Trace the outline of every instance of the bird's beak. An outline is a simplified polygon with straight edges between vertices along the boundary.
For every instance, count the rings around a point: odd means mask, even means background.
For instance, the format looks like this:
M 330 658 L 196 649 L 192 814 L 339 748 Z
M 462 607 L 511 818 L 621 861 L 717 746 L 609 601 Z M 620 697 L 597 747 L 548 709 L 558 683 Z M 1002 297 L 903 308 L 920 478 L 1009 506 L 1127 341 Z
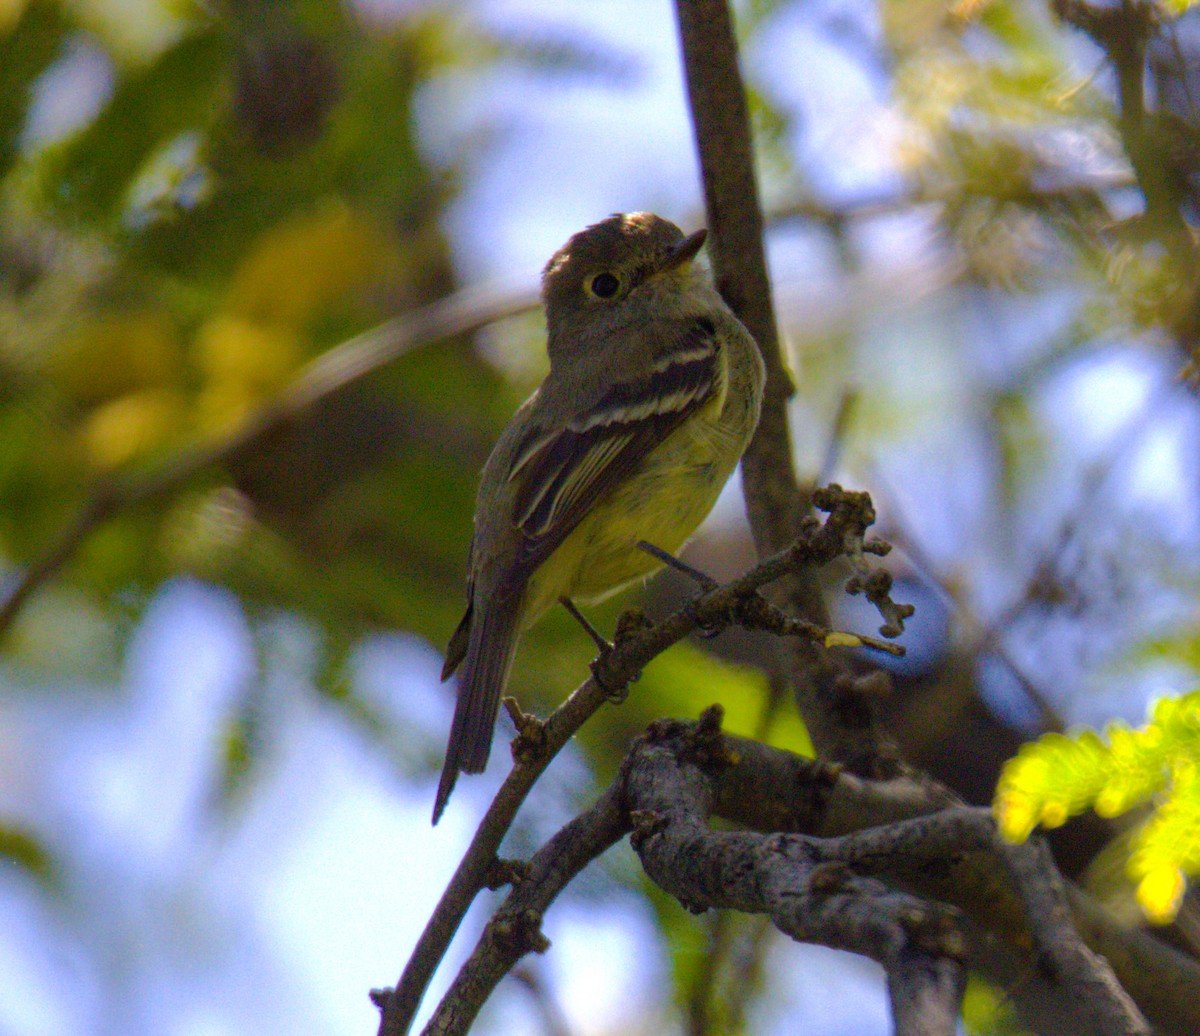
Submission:
M 686 237 L 673 247 L 664 258 L 656 273 L 661 274 L 678 268 L 694 259 L 706 241 L 707 230 L 703 228 Z

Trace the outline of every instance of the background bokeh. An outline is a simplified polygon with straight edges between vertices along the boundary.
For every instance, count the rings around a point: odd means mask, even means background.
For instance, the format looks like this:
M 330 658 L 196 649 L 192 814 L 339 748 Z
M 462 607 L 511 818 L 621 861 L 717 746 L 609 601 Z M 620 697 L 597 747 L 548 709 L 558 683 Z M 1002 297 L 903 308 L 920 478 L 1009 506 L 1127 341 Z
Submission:
M 439 682 L 440 650 L 458 618 L 476 475 L 498 430 L 545 369 L 537 311 L 494 322 L 472 337 L 431 342 L 194 472 L 188 450 L 229 437 L 317 356 L 352 335 L 460 289 L 535 292 L 541 265 L 571 233 L 615 211 L 654 210 L 691 230 L 704 220 L 671 6 L 664 0 L 298 0 L 192 4 L 179 0 L 0 0 L 0 593 L 47 557 L 100 486 L 114 494 L 65 564 L 30 597 L 0 644 L 0 1035 L 372 1033 L 377 1017 L 366 991 L 393 983 L 505 768 L 501 750 L 484 776 L 462 780 L 439 827 L 427 824 L 453 702 Z M 758 142 L 771 274 L 798 393 L 791 409 L 799 473 L 872 491 L 903 599 L 917 604 L 890 718 L 911 755 L 986 802 L 1000 761 L 1046 726 L 1140 720 L 1153 697 L 1190 690 L 1197 665 L 1198 413 L 1169 324 L 1177 298 L 1168 258 L 1135 218 L 1141 205 L 1114 129 L 1111 77 L 1099 51 L 1033 0 L 753 0 L 736 5 Z M 502 986 L 479 1026 L 495 1033 L 795 1032 L 871 1036 L 891 1031 L 885 988 L 873 964 L 777 938 L 756 922 L 692 917 L 647 885 L 626 845 L 588 870 L 545 919 L 553 949 Z M 807 740 L 789 704 L 773 702 L 736 636 L 673 648 L 549 770 L 506 850 L 525 855 L 591 797 L 645 721 L 723 702 L 732 728 L 802 750 Z M 567 617 L 553 615 L 526 640 L 512 688 L 530 708 L 550 709 L 585 674 L 590 645 Z M 695 563 L 727 576 L 751 559 L 736 478 L 691 549 Z M 1008 1032 L 1003 997 L 979 983 L 967 998 L 971 1032 Z M 840 626 L 872 632 L 877 619 L 832 588 Z M 431 996 L 436 998 L 487 913 L 476 908 Z M 699 1027 L 706 988 L 729 1014 Z M 667 608 L 679 587 L 652 584 L 648 607 Z M 1106 870 L 1112 904 L 1128 908 L 1128 889 Z M 633 597 L 596 609 L 603 628 Z M 712 946 L 721 946 L 721 974 L 705 973 Z

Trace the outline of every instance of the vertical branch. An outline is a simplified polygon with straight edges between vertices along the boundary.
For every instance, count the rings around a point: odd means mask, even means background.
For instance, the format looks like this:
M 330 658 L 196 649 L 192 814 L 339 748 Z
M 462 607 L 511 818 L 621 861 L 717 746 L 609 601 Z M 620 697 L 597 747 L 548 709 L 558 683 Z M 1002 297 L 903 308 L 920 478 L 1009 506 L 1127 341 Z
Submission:
M 1193 290 L 1193 312 L 1196 308 L 1195 283 L 1200 267 L 1192 234 L 1181 211 L 1177 188 L 1171 183 L 1174 175 L 1164 150 L 1167 146 L 1155 124 L 1155 116 L 1146 109 L 1145 84 L 1147 47 L 1159 28 L 1165 13 L 1155 0 L 1122 0 L 1117 4 L 1093 2 L 1089 0 L 1052 0 L 1051 7 L 1063 21 L 1087 33 L 1105 52 L 1116 74 L 1118 107 L 1117 127 L 1127 156 L 1145 200 L 1147 224 L 1169 254 L 1181 280 Z
M 763 222 L 754 167 L 749 115 L 739 65 L 736 39 L 726 0 L 677 0 L 677 12 L 688 95 L 705 193 L 710 253 L 716 286 L 728 304 L 758 342 L 768 373 L 759 427 L 742 460 L 747 512 L 760 558 L 776 552 L 790 543 L 808 506 L 795 478 L 786 406 L 794 388 L 781 354 L 763 243 Z
M 809 512 L 809 494 L 800 488 L 795 473 L 786 406 L 795 389 L 781 354 L 763 243 L 763 222 L 754 167 L 750 119 L 738 57 L 738 46 L 727 0 L 675 0 L 685 76 L 706 201 L 711 259 L 717 288 L 760 345 L 767 373 L 761 420 L 742 461 L 743 488 L 748 518 L 760 557 L 779 551 L 798 534 L 801 520 Z M 836 759 L 878 760 L 887 755 L 869 710 L 858 709 L 858 719 L 847 724 L 847 711 L 839 706 L 837 676 L 844 670 L 839 656 L 806 643 L 781 645 L 781 660 L 818 753 Z M 814 572 L 802 569 L 793 578 L 781 582 L 781 592 L 801 617 L 824 626 L 829 619 Z

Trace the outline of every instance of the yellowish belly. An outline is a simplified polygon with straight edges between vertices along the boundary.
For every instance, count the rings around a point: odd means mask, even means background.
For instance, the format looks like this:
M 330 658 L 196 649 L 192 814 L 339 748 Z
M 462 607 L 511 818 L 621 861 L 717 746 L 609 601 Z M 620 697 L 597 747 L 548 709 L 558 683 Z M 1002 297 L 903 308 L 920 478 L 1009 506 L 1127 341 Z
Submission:
M 587 604 L 602 599 L 635 580 L 646 577 L 661 567 L 661 563 L 636 547 L 642 539 L 675 554 L 709 512 L 739 459 L 746 437 L 742 429 L 731 430 L 717 420 L 719 410 L 715 404 L 677 429 L 648 456 L 648 463 L 601 500 L 530 579 L 525 623 L 527 627 L 564 595 Z

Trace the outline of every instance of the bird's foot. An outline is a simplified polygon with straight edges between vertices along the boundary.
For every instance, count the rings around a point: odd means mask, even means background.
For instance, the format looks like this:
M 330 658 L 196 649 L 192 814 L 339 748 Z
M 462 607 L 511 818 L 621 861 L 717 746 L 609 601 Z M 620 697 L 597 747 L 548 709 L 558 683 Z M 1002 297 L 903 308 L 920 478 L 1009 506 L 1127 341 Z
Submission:
M 546 743 L 545 722 L 534 714 L 523 712 L 514 697 L 507 696 L 502 699 L 502 703 L 516 730 L 516 735 L 511 744 L 511 753 L 515 763 L 525 763 L 537 761 L 543 756 Z
M 666 551 L 645 541 L 639 541 L 638 548 L 689 578 L 697 584 L 701 594 L 709 593 L 719 587 L 718 582 L 702 571 L 690 565 Z M 719 619 L 701 618 L 696 612 L 694 603 L 690 602 L 687 606 L 696 623 L 698 635 L 706 639 L 712 639 L 734 620 L 733 614 Z
M 609 642 L 602 635 L 567 597 L 560 597 L 560 603 L 584 629 L 597 647 L 599 655 L 588 665 L 595 681 L 614 703 L 622 703 L 628 695 L 628 685 L 640 678 L 640 672 L 628 677 L 616 677 L 612 674 L 610 662 L 613 653 L 622 641 L 637 631 L 651 624 L 639 609 L 631 609 L 621 614 L 617 621 L 613 642 Z

